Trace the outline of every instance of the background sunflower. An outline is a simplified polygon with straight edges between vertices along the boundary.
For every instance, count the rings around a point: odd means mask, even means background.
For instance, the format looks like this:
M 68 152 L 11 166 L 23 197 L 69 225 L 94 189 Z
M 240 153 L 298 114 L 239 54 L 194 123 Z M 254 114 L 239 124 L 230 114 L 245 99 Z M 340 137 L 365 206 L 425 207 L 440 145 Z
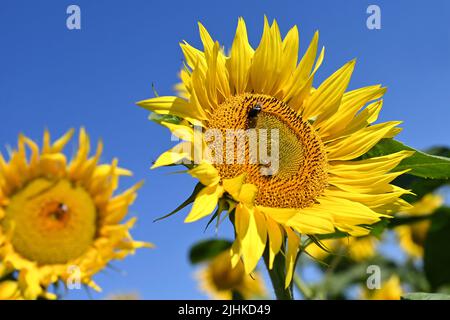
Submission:
M 104 146 L 99 142 L 95 155 L 90 157 L 90 142 L 85 130 L 81 128 L 79 136 L 79 145 L 73 159 L 68 160 L 62 150 L 73 136 L 74 130 L 68 131 L 65 135 L 53 142 L 48 131 L 44 132 L 43 145 L 41 150 L 33 140 L 21 135 L 16 150 L 12 150 L 9 159 L 0 158 L 0 259 L 3 270 L 0 277 L 6 279 L 2 282 L 2 291 L 5 296 L 13 297 L 17 295 L 26 299 L 33 299 L 49 296 L 47 292 L 51 285 L 62 285 L 70 289 L 72 285 L 85 285 L 99 291 L 100 287 L 93 281 L 92 277 L 107 266 L 111 260 L 122 259 L 142 247 L 152 247 L 149 243 L 134 241 L 129 233 L 135 222 L 135 218 L 123 222 L 141 184 L 137 184 L 120 194 L 115 194 L 121 176 L 128 176 L 132 173 L 119 167 L 117 159 L 110 164 L 98 163 Z M 17 282 L 9 279 L 17 277 Z

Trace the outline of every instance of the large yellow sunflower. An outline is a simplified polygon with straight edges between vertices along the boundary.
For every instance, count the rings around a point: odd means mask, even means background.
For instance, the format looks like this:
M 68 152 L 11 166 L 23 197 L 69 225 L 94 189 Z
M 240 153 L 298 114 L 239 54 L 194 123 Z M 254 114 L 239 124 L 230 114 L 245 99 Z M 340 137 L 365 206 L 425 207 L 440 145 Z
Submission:
M 75 132 L 71 130 L 52 144 L 48 131 L 44 133 L 42 151 L 35 142 L 22 135 L 19 138 L 17 150 L 11 151 L 9 163 L 0 155 L 0 260 L 8 272 L 17 272 L 17 282 L 7 282 L 2 284 L 2 291 L 12 294 L 19 294 L 26 299 L 33 299 L 43 295 L 49 285 L 60 280 L 74 284 L 78 281 L 99 290 L 98 286 L 92 281 L 92 276 L 103 268 L 113 259 L 122 259 L 137 248 L 151 246 L 147 243 L 134 241 L 128 232 L 135 223 L 135 217 L 125 223 L 121 223 L 127 214 L 129 205 L 136 199 L 136 191 L 142 184 L 137 184 L 121 194 L 115 195 L 120 176 L 127 176 L 132 173 L 119 167 L 117 159 L 110 164 L 98 164 L 103 148 L 99 142 L 95 156 L 89 157 L 90 147 L 89 138 L 82 128 L 79 135 L 79 147 L 69 164 L 62 150 Z M 15 291 L 16 286 L 20 289 L 20 293 Z
M 299 38 L 297 27 L 293 27 L 283 39 L 275 20 L 270 26 L 266 18 L 261 41 L 255 50 L 249 43 L 244 19 L 239 19 L 236 33 L 230 52 L 225 52 L 219 43 L 213 40 L 203 25 L 199 24 L 203 50 L 198 50 L 184 41 L 181 45 L 186 63 L 180 74 L 182 83 L 177 86 L 180 96 L 161 96 L 138 102 L 138 105 L 160 115 L 158 121 L 170 129 L 182 142 L 163 154 L 156 160 L 154 167 L 191 162 L 189 173 L 200 181 L 203 187 L 196 197 L 186 222 L 192 222 L 212 214 L 219 200 L 225 197 L 231 203 L 229 209 L 233 214 L 236 238 L 231 250 L 234 266 L 242 257 L 247 274 L 254 269 L 268 244 L 270 269 L 273 265 L 274 257 L 280 250 L 284 251 L 287 268 L 286 286 L 290 283 L 300 241 L 299 234 L 325 234 L 340 230 L 355 236 L 367 234 L 367 227 L 400 206 L 408 205 L 399 197 L 408 191 L 391 184 L 392 180 L 404 172 L 389 172 L 412 152 L 400 152 L 385 156 L 362 160 L 358 159 L 383 138 L 393 137 L 399 132 L 398 121 L 374 124 L 379 114 L 385 89 L 378 84 L 346 92 L 355 64 L 354 60 L 347 63 L 315 89 L 313 79 L 324 57 L 324 50 L 318 51 L 318 32 L 313 38 L 303 57 L 298 62 Z M 279 147 L 278 168 L 273 169 L 261 150 L 256 151 L 260 161 L 255 163 L 249 136 L 245 137 L 244 149 L 239 149 L 239 138 L 251 129 L 258 134 L 267 133 L 266 146 Z M 238 137 L 234 140 L 227 138 L 230 132 Z M 223 157 L 225 151 L 233 157 Z

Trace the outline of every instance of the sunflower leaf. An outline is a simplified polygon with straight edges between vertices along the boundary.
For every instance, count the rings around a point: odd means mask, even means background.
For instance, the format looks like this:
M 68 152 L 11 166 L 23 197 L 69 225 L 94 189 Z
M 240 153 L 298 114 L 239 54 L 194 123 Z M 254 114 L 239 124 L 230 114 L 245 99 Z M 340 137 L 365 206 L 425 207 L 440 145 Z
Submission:
M 217 229 L 220 222 L 221 213 L 226 210 L 228 209 L 228 204 L 224 198 L 220 198 L 219 200 L 217 209 L 208 222 L 206 226 L 204 231 L 206 231 L 212 222 L 216 219 L 217 219 L 216 228 Z
M 153 222 L 156 222 L 166 218 L 178 212 L 184 208 L 188 205 L 194 202 L 197 195 L 201 190 L 204 186 L 200 183 L 199 183 L 195 186 L 194 190 L 190 196 L 180 205 L 174 210 L 171 212 L 165 215 L 154 220 Z
M 393 184 L 408 190 L 411 190 L 413 194 L 407 194 L 402 196 L 403 199 L 410 203 L 416 202 L 417 201 L 427 194 L 432 192 L 446 185 L 450 185 L 450 179 L 428 179 L 417 176 L 405 174 L 398 177 L 393 181 Z M 426 150 L 426 153 L 437 156 L 450 157 L 450 149 L 446 147 L 438 146 Z
M 443 156 L 439 156 L 428 154 L 405 145 L 402 143 L 393 139 L 389 139 L 383 139 L 363 156 L 365 158 L 371 158 L 386 155 L 405 150 L 415 152 L 413 155 L 403 160 L 395 169 L 395 171 L 400 171 L 410 169 L 410 170 L 407 174 L 424 178 L 437 179 L 450 179 L 450 158 Z
M 420 292 L 417 292 L 413 293 L 408 293 L 402 296 L 401 299 L 404 300 L 450 300 L 450 295 L 439 293 L 428 293 Z
M 213 239 L 205 240 L 197 243 L 192 246 L 189 253 L 189 257 L 191 264 L 195 264 L 207 261 L 212 259 L 224 251 L 230 248 L 233 243 L 227 240 Z
M 165 122 L 175 124 L 179 124 L 181 121 L 182 120 L 178 117 L 173 115 L 167 114 L 158 114 L 154 112 L 151 112 L 148 118 L 149 120 L 159 124 L 161 124 L 161 122 Z

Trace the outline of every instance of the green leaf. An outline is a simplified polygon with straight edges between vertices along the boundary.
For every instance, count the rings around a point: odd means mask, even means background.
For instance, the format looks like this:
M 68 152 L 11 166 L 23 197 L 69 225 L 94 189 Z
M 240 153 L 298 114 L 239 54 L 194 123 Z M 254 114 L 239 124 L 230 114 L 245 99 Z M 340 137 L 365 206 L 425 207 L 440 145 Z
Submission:
M 318 240 L 336 239 L 345 238 L 345 237 L 349 237 L 349 234 L 338 230 L 333 233 L 323 234 L 319 234 L 314 237 Z
M 412 151 L 416 151 L 412 156 L 405 159 L 395 168 L 395 171 L 400 171 L 408 169 L 411 169 L 408 174 L 424 178 L 439 179 L 450 179 L 450 158 L 432 155 L 419 151 L 407 146 L 402 143 L 392 139 L 382 139 L 379 143 L 372 148 L 369 152 L 364 155 L 364 158 L 368 158 L 386 155 L 405 150 Z
M 437 293 L 429 293 L 417 292 L 415 293 L 410 293 L 404 294 L 401 298 L 401 299 L 406 300 L 450 300 L 450 295 L 443 294 Z
M 179 124 L 181 121 L 182 120 L 178 117 L 173 115 L 165 114 L 167 115 L 162 114 L 158 114 L 153 112 L 151 112 L 148 118 L 149 120 L 159 124 L 161 124 L 161 122 L 165 122 L 175 124 Z
M 428 179 L 416 176 L 406 174 L 396 178 L 393 182 L 393 184 L 408 190 L 410 190 L 415 194 L 408 194 L 401 197 L 410 203 L 416 202 L 417 201 L 427 194 L 433 192 L 441 187 L 446 185 L 450 185 L 450 179 Z M 433 155 L 446 157 L 450 157 L 450 149 L 445 147 L 433 147 L 425 151 L 427 153 Z
M 393 184 L 408 190 L 410 190 L 415 194 L 407 194 L 402 196 L 403 199 L 410 203 L 413 203 L 418 201 L 427 194 L 431 193 L 440 188 L 446 185 L 450 185 L 450 179 L 428 179 L 406 174 L 404 174 L 394 180 L 392 183 Z
M 447 246 L 450 242 L 450 207 L 442 207 L 435 212 L 424 246 L 424 267 L 425 273 L 433 291 L 444 285 L 450 284 L 450 251 Z
M 154 220 L 153 222 L 156 222 L 169 217 L 170 216 L 171 216 L 178 212 L 184 208 L 188 205 L 194 202 L 197 195 L 201 190 L 204 186 L 200 183 L 199 183 L 195 186 L 194 190 L 190 196 L 184 202 L 171 212 L 165 215 Z
M 418 216 L 401 216 L 390 219 L 390 222 L 387 227 L 390 229 L 396 228 L 396 227 L 404 225 L 414 224 L 421 221 L 425 220 L 430 219 L 434 216 L 431 212 L 430 214 Z
M 381 219 L 380 221 L 376 223 L 371 226 L 371 230 L 370 234 L 375 237 L 380 238 L 382 234 L 387 227 L 391 222 L 391 219 Z
M 217 209 L 213 215 L 212 215 L 205 228 L 205 232 L 207 230 L 211 223 L 215 220 L 217 220 L 216 225 L 216 229 L 218 228 L 220 221 L 221 213 L 225 211 L 229 208 L 227 200 L 223 198 L 220 198 L 218 204 Z
M 199 242 L 191 247 L 189 254 L 190 263 L 195 264 L 210 260 L 219 254 L 226 250 L 230 248 L 233 243 L 227 240 L 213 239 L 209 239 L 211 240 L 206 240 Z

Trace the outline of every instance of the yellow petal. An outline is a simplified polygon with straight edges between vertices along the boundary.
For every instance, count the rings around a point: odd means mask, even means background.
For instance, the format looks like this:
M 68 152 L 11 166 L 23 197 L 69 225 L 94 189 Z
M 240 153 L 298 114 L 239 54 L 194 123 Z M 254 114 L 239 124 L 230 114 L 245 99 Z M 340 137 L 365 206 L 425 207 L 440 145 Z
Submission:
M 389 192 L 378 194 L 370 194 L 356 193 L 329 188 L 325 193 L 333 197 L 338 197 L 344 199 L 361 203 L 372 209 L 382 206 L 395 201 L 401 196 L 405 194 L 411 194 L 411 192 L 409 191 L 393 185 L 389 185 L 390 189 Z
M 402 122 L 392 121 L 390 122 L 383 123 L 364 128 L 356 132 L 350 136 L 341 140 L 329 143 L 326 147 L 328 154 L 328 160 L 352 160 L 362 155 L 371 149 L 376 144 L 393 128 Z
M 389 192 L 392 188 L 388 185 L 397 177 L 409 171 L 409 169 L 401 171 L 387 174 L 379 175 L 362 175 L 358 176 L 357 173 L 354 178 L 343 178 L 338 176 L 334 176 L 330 174 L 328 179 L 328 183 L 337 187 L 343 190 L 356 193 L 373 193 L 371 194 Z
M 184 41 L 180 46 L 183 52 L 187 65 L 192 69 L 200 67 L 200 68 L 205 69 L 206 67 L 206 62 L 205 57 L 203 52 L 193 47 Z
M 274 84 L 278 78 L 280 70 L 279 67 L 281 59 L 282 49 L 282 43 L 278 28 L 275 21 L 273 29 L 270 27 L 266 17 L 264 17 L 264 25 L 263 34 L 259 45 L 254 54 L 250 71 L 250 81 L 255 92 L 259 93 L 272 94 Z
M 239 204 L 236 210 L 235 218 L 239 221 L 236 230 L 239 240 L 244 264 L 245 272 L 250 273 L 254 270 L 265 248 L 267 237 L 267 231 L 264 217 L 256 210 L 251 209 L 241 204 Z
M 378 99 L 382 97 L 386 91 L 386 88 L 383 88 L 379 85 L 370 86 L 361 88 L 347 92 L 343 96 L 342 101 L 338 111 L 325 121 L 320 127 L 320 133 L 322 138 L 328 137 L 333 138 L 344 135 L 343 132 L 347 132 L 348 126 L 353 126 L 352 122 L 356 120 L 357 122 L 361 121 L 355 119 L 355 116 L 359 118 L 358 111 L 370 101 Z
M 337 111 L 344 93 L 349 83 L 356 62 L 353 60 L 346 64 L 325 80 L 306 102 L 304 112 L 305 117 L 307 116 L 308 118 L 318 116 L 317 120 L 313 125 L 319 129 L 322 122 L 330 117 Z
M 14 281 L 5 280 L 5 281 L 0 282 L 0 300 L 4 300 L 13 299 L 18 296 L 20 292 L 19 291 L 18 282 Z
M 185 220 L 186 223 L 193 222 L 211 214 L 217 205 L 219 199 L 223 193 L 223 188 L 219 186 L 214 185 L 214 186 L 205 187 L 200 191 L 196 197 L 191 210 Z
M 67 133 L 65 133 L 62 137 L 55 141 L 51 147 L 51 152 L 55 153 L 60 152 L 63 150 L 66 145 L 71 139 L 72 138 L 75 131 L 74 129 L 70 129 Z
M 40 165 L 40 169 L 47 174 L 58 177 L 58 176 L 62 176 L 65 172 L 66 168 L 66 158 L 64 154 L 60 153 L 55 153 L 57 154 L 44 154 L 41 156 Z
M 285 226 L 289 226 L 301 233 L 306 234 L 321 234 L 333 232 L 334 228 L 332 219 L 327 209 L 317 204 L 316 204 L 311 207 L 302 209 L 296 208 L 274 208 L 258 206 L 259 211 L 260 210 L 277 222 Z
M 198 23 L 199 31 L 202 43 L 203 43 L 204 50 L 206 54 L 210 54 L 212 52 L 214 44 L 214 42 L 212 38 L 206 28 L 199 22 Z
M 242 174 L 238 176 L 230 179 L 223 179 L 222 185 L 223 185 L 224 190 L 230 194 L 235 200 L 238 200 L 239 198 L 240 191 L 245 179 L 245 174 Z
M 202 184 L 206 186 L 216 185 L 220 182 L 220 177 L 218 172 L 216 168 L 212 165 L 206 162 L 202 162 L 194 168 L 188 171 L 189 174 L 195 178 L 197 178 Z
M 402 151 L 383 156 L 370 158 L 369 159 L 354 161 L 334 161 L 329 168 L 329 172 L 335 175 L 346 178 L 350 179 L 354 179 L 356 177 L 366 176 L 364 175 L 370 176 L 382 174 L 392 170 L 404 159 L 410 156 L 415 152 L 412 151 Z
M 182 142 L 171 149 L 161 154 L 151 167 L 151 169 L 154 169 L 159 167 L 166 166 L 179 163 L 184 159 L 190 159 L 190 155 L 189 154 L 185 152 L 186 148 L 186 147 L 190 148 L 190 143 L 186 142 Z
M 285 228 L 288 238 L 288 242 L 286 256 L 286 271 L 285 288 L 288 288 L 292 280 L 295 264 L 300 244 L 300 237 L 293 231 L 289 228 Z
M 173 96 L 162 96 L 137 102 L 137 105 L 148 110 L 161 114 L 169 114 L 181 117 L 187 119 L 205 120 L 206 116 L 202 109 L 195 104 L 192 104 L 185 100 L 181 98 Z
M 241 189 L 240 192 L 238 200 L 245 204 L 249 206 L 252 206 L 256 197 L 257 193 L 258 190 L 256 185 L 250 184 L 243 184 Z
M 240 256 L 241 258 L 240 246 L 239 239 L 236 239 L 233 243 L 230 249 L 231 261 L 232 268 L 235 268 L 240 261 L 241 261 Z
M 164 121 L 160 124 L 168 128 L 171 132 L 171 133 L 180 139 L 187 141 L 193 142 L 194 136 L 194 129 L 191 127 L 186 125 L 180 124 L 176 124 L 165 122 Z
M 326 196 L 319 199 L 320 204 L 328 209 L 335 223 L 339 223 L 351 225 L 358 225 L 367 224 L 369 225 L 379 221 L 382 215 L 374 211 L 362 203 L 348 199 L 337 197 L 340 195 L 345 196 L 346 192 L 338 193 L 340 192 L 334 192 L 327 190 Z
M 227 66 L 230 77 L 230 82 L 236 94 L 240 94 L 245 92 L 247 85 L 249 77 L 249 71 L 254 50 L 253 50 L 248 41 L 247 32 L 245 22 L 243 18 L 239 18 L 235 37 L 231 48 L 230 57 L 227 61 Z
M 266 218 L 267 225 L 267 229 L 269 240 L 269 269 L 272 269 L 275 256 L 277 255 L 280 250 L 282 244 L 283 238 L 283 234 L 280 227 L 277 222 L 276 222 L 272 219 L 269 217 Z

